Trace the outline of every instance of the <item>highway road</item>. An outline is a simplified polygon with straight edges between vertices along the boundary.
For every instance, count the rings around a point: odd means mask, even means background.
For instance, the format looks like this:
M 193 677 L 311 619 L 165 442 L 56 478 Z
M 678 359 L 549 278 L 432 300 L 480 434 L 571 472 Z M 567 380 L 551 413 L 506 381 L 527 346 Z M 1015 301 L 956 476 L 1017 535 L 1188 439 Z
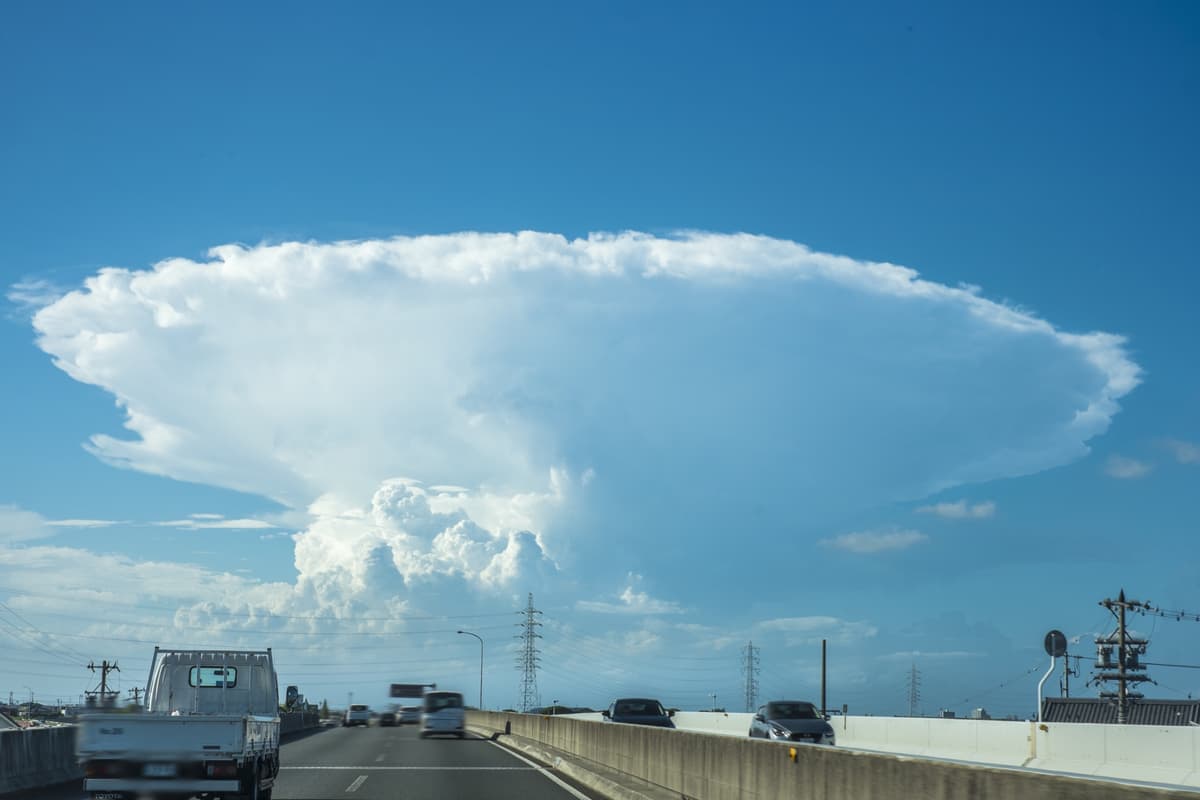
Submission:
M 488 740 L 470 735 L 465 739 L 420 739 L 415 726 L 381 728 L 373 726 L 366 728 L 322 728 L 287 739 L 281 749 L 281 770 L 273 794 L 273 800 L 448 800 L 479 798 L 490 800 L 594 800 L 599 796 L 565 783 L 544 768 Z M 72 784 L 4 795 L 2 800 L 82 800 L 81 781 Z

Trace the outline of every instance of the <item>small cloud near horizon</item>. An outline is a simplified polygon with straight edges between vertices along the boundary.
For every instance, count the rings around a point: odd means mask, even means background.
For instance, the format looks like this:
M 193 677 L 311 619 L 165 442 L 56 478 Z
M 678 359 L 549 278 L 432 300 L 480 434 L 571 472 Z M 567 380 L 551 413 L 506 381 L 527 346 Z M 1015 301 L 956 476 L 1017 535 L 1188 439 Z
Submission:
M 916 508 L 917 513 L 933 514 L 944 519 L 985 519 L 993 516 L 997 507 L 994 501 L 986 501 L 970 505 L 964 498 L 955 502 L 942 502 Z
M 1177 462 L 1181 464 L 1200 464 L 1200 445 L 1188 441 L 1177 439 L 1167 439 L 1162 442 L 1172 453 Z
M 266 521 L 255 519 L 225 519 L 219 515 L 203 514 L 192 514 L 188 519 L 173 520 L 154 522 L 150 524 L 159 527 L 171 527 L 188 530 L 213 529 L 240 530 L 274 529 L 275 525 Z
M 903 550 L 928 540 L 928 536 L 916 530 L 890 530 L 888 531 L 867 531 L 846 533 L 832 538 L 820 540 L 819 544 L 859 554 L 871 554 L 888 551 Z
M 638 591 L 636 587 L 644 580 L 640 574 L 628 573 L 626 585 L 617 597 L 618 602 L 596 601 L 577 601 L 576 606 L 577 610 L 608 614 L 642 614 L 649 615 L 678 614 L 684 611 L 677 603 L 654 598 L 644 591 Z
M 1126 480 L 1142 478 L 1152 470 L 1151 464 L 1135 459 L 1112 454 L 1107 460 L 1104 472 L 1110 477 L 1121 480 Z

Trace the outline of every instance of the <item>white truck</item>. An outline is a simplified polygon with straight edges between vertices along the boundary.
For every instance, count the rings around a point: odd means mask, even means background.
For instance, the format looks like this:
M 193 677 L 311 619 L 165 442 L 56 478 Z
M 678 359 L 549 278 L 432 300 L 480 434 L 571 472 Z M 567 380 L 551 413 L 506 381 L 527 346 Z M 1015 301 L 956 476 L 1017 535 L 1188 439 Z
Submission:
M 145 797 L 269 800 L 279 768 L 279 741 L 278 686 L 271 651 L 216 651 L 155 648 L 147 689 L 145 711 L 138 713 L 99 712 L 85 715 L 80 721 L 76 749 L 84 774 L 84 790 L 95 800 L 132 800 Z

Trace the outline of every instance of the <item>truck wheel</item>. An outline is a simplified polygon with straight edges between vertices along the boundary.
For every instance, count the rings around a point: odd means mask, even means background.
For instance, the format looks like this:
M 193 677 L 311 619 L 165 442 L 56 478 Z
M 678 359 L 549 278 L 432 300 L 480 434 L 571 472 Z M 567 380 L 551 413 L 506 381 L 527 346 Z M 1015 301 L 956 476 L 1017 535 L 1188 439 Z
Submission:
M 259 764 L 256 764 L 250 777 L 249 782 L 248 791 L 242 794 L 238 796 L 246 800 L 262 800 L 263 795 L 260 786 L 261 770 Z

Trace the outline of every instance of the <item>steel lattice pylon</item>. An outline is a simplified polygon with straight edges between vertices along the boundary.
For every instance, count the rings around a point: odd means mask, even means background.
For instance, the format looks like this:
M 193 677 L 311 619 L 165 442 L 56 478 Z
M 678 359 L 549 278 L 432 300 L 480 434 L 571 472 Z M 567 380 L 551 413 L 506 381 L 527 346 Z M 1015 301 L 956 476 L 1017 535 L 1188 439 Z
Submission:
M 524 621 L 519 624 L 523 631 L 516 637 L 521 640 L 522 646 L 517 665 L 522 674 L 521 683 L 521 711 L 526 712 L 541 705 L 537 685 L 537 671 L 540 660 L 540 652 L 537 646 L 537 640 L 543 637 L 536 631 L 542 624 L 537 618 L 542 612 L 535 609 L 533 605 L 533 595 L 529 593 L 527 607 L 519 613 L 524 614 Z

